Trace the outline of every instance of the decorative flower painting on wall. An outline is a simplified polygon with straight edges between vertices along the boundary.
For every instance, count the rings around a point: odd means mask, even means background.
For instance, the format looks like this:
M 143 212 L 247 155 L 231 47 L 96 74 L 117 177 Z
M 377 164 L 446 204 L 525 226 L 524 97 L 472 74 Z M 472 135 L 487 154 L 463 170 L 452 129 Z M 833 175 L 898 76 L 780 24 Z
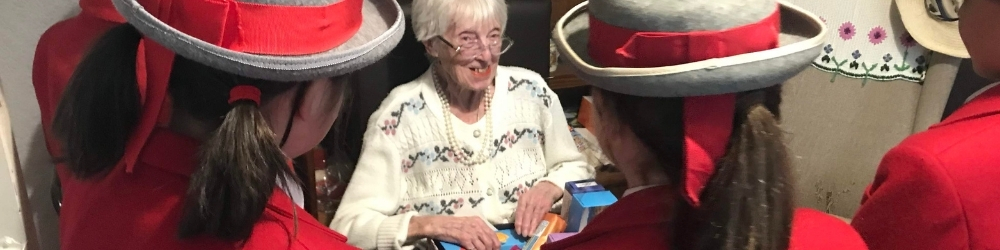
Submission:
M 929 63 L 930 52 L 919 45 L 906 31 L 899 18 L 899 14 L 892 5 L 892 1 L 876 1 L 854 0 L 830 1 L 790 0 L 795 4 L 811 11 L 822 18 L 829 30 L 826 42 L 819 57 L 813 62 L 813 66 L 821 70 L 831 73 L 830 82 L 835 82 L 837 78 L 843 76 L 863 79 L 862 85 L 868 84 L 868 80 L 888 81 L 895 80 L 905 80 L 915 82 L 922 82 Z

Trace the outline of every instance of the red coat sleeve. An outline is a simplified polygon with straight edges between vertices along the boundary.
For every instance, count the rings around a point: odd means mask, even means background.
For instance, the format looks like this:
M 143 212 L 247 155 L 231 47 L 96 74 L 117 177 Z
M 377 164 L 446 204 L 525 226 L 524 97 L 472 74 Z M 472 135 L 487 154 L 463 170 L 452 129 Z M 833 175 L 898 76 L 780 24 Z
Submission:
M 39 107 L 47 148 L 50 154 L 54 153 L 53 142 L 50 131 L 50 121 L 54 112 L 50 104 L 53 101 L 49 99 L 50 94 L 49 83 L 49 64 L 48 59 L 49 55 L 51 30 L 47 30 L 41 37 L 36 47 L 32 68 L 32 81 Z
M 901 145 L 889 151 L 880 164 L 874 181 L 864 194 L 861 206 L 852 221 L 852 224 L 872 250 L 896 249 L 909 250 L 968 249 L 968 233 L 966 220 L 954 186 L 941 162 L 930 152 L 914 146 Z
M 816 210 L 804 208 L 798 208 L 795 211 L 792 227 L 791 237 L 788 249 L 791 250 L 867 250 L 869 249 L 855 230 L 842 220 L 822 212 Z

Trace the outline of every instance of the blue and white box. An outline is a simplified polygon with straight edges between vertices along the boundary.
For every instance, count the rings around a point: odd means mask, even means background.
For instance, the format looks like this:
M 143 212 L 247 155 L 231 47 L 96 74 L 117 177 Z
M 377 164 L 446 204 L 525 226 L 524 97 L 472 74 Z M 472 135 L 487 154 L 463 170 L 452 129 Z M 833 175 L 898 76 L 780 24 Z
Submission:
M 606 190 L 593 179 L 585 179 L 576 181 L 566 182 L 565 185 L 563 198 L 561 210 L 560 214 L 563 219 L 568 222 L 569 220 L 568 213 L 569 215 L 569 209 L 573 199 L 573 195 L 578 194 L 589 192 L 603 191 Z
M 591 220 L 606 208 L 616 202 L 617 198 L 609 191 L 598 191 L 594 192 L 589 192 L 574 194 L 571 202 L 569 206 L 567 225 L 565 232 L 578 232 L 584 229 Z

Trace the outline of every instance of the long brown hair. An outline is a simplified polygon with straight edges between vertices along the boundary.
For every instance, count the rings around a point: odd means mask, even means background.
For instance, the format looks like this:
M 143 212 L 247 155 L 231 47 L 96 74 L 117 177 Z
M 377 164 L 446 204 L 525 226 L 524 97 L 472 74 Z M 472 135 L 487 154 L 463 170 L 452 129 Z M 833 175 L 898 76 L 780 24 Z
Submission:
M 261 102 L 266 103 L 277 95 L 296 88 L 303 89 L 308 83 L 284 83 L 247 78 L 208 67 L 180 56 L 176 56 L 171 73 L 169 90 L 174 110 L 191 116 L 205 127 L 213 129 L 200 148 L 199 166 L 191 176 L 178 233 L 183 238 L 204 234 L 226 240 L 241 241 L 249 238 L 253 227 L 262 214 L 275 186 L 288 180 L 301 183 L 291 170 L 286 157 L 275 140 L 275 134 L 265 120 L 258 106 L 251 101 L 238 101 L 232 104 L 228 103 L 229 90 L 235 85 L 252 85 L 262 90 Z M 136 50 L 142 35 L 130 25 L 124 24 L 112 29 L 101 38 L 83 60 L 72 78 L 54 117 L 53 130 L 65 150 L 65 156 L 60 158 L 77 178 L 86 179 L 100 178 L 115 166 L 122 157 L 128 137 L 135 128 L 139 115 L 139 96 L 136 80 Z
M 676 221 L 673 235 L 667 235 L 678 249 L 703 250 L 733 250 L 737 249 L 782 250 L 787 249 L 791 227 L 793 208 L 792 187 L 790 183 L 789 162 L 782 132 L 778 125 L 781 86 L 738 93 L 733 123 L 733 129 L 725 156 L 716 164 L 717 169 L 701 196 L 702 205 L 694 209 L 679 195 L 670 196 L 680 208 L 674 211 L 663 211 Z M 656 98 L 631 96 L 593 88 L 601 96 L 596 101 L 598 111 L 608 111 L 608 115 L 602 114 L 602 119 L 616 119 L 632 130 L 639 139 L 657 158 L 657 163 L 667 174 L 673 183 L 682 183 L 684 160 L 683 142 L 684 138 L 683 121 L 683 98 Z

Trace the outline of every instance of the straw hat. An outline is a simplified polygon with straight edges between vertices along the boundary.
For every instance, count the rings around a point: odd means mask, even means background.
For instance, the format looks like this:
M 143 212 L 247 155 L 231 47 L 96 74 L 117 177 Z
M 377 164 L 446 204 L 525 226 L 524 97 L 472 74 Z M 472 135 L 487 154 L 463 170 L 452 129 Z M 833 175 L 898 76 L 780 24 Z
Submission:
M 302 81 L 345 74 L 371 64 L 388 54 L 401 38 L 403 33 L 403 14 L 397 2 L 392 0 L 194 0 L 172 1 L 160 0 L 155 5 L 142 0 L 112 0 L 115 6 L 128 22 L 145 35 L 175 53 L 208 66 L 244 76 L 275 81 Z M 166 13 L 151 14 L 157 11 Z
M 593 0 L 576 6 L 557 22 L 553 35 L 555 43 L 561 55 L 575 68 L 582 79 L 595 86 L 615 92 L 640 96 L 667 97 L 692 96 L 732 93 L 763 88 L 782 83 L 800 72 L 818 56 L 827 30 L 818 17 L 798 7 L 783 2 L 779 5 L 773 0 L 657 1 L 653 0 Z M 678 57 L 679 53 L 688 51 L 701 52 L 719 44 L 738 44 L 748 35 L 755 36 L 763 31 L 748 26 L 769 17 L 780 8 L 780 30 L 777 48 L 720 56 L 708 56 L 700 60 L 683 60 L 679 63 L 640 66 L 612 65 L 595 60 L 595 54 L 618 54 L 610 57 L 629 57 L 625 50 L 643 50 L 645 46 L 682 43 L 678 37 L 691 37 L 689 48 L 667 48 L 664 55 Z M 650 37 L 665 35 L 639 35 L 612 39 L 604 34 L 598 44 L 588 41 L 595 18 L 620 29 L 612 33 L 630 30 L 640 33 L 654 32 L 680 34 L 659 42 Z M 711 36 L 715 31 L 721 31 L 723 36 Z M 651 54 L 646 51 L 634 55 Z M 726 32 L 733 36 L 725 37 Z
M 700 194 L 715 171 L 716 163 L 725 153 L 732 129 L 736 103 L 735 93 L 764 88 L 782 83 L 804 70 L 819 54 L 827 30 L 818 17 L 793 5 L 773 0 L 591 0 L 575 7 L 556 23 L 553 38 L 560 53 L 584 81 L 602 89 L 629 95 L 651 97 L 683 97 L 684 173 L 681 182 L 685 199 L 694 207 L 700 206 Z
M 905 28 L 918 43 L 927 49 L 959 58 L 966 58 L 970 57 L 960 36 L 958 26 L 958 10 L 965 0 L 896 0 L 895 2 Z

